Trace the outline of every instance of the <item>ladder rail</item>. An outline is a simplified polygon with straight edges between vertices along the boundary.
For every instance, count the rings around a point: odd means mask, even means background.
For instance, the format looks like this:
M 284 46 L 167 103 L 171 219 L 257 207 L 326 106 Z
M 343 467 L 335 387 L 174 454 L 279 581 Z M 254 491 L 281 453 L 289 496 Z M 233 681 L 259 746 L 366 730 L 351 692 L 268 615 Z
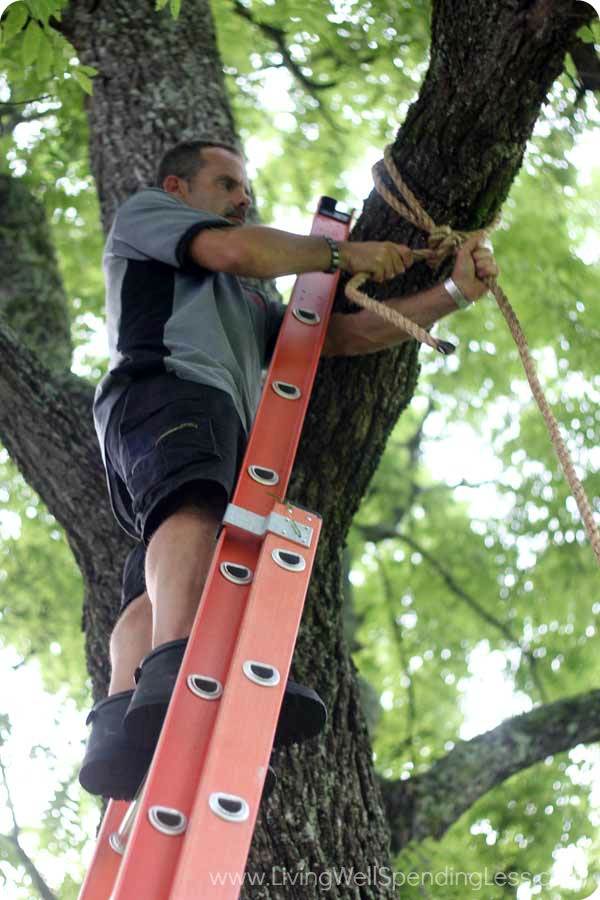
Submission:
M 278 535 L 270 534 L 264 540 L 231 665 L 230 678 L 237 678 L 234 691 L 226 691 L 219 708 L 181 851 L 170 897 L 177 900 L 194 900 L 201 896 L 231 900 L 237 897 L 257 817 L 264 776 L 267 767 L 317 547 L 321 524 L 320 517 L 293 508 L 295 517 L 302 518 L 313 524 L 314 534 L 310 548 L 301 548 Z M 249 660 L 257 660 L 278 674 L 276 685 L 261 686 L 241 674 Z M 246 805 L 247 818 L 230 820 L 220 812 L 215 794 L 224 794 Z M 279 549 L 302 560 L 303 568 L 299 570 L 290 569 L 281 577 L 281 564 L 276 561 Z M 250 785 L 235 763 L 242 751 L 244 756 L 244 770 L 256 772 L 258 776 Z M 273 641 L 273 623 L 277 621 L 277 642 Z M 198 856 L 198 847 L 202 847 L 202 856 Z M 224 876 L 224 882 L 219 880 L 216 875 Z M 280 614 L 285 605 L 286 615 Z

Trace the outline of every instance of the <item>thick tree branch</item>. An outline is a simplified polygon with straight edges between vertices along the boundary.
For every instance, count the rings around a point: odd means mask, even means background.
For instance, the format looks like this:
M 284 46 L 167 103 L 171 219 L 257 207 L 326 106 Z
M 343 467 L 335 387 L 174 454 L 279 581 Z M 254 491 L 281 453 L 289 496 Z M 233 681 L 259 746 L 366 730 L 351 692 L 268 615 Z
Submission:
M 58 265 L 44 206 L 34 197 L 26 180 L 0 174 L 0 208 L 2 212 L 2 226 L 0 230 L 0 313 L 28 347 L 42 358 L 46 367 L 52 370 L 68 370 L 72 352 L 68 303 Z
M 509 719 L 496 728 L 467 741 L 461 741 L 444 757 L 434 764 L 429 771 L 408 781 L 380 782 L 392 834 L 392 847 L 396 852 L 410 840 L 420 841 L 431 836 L 439 840 L 458 818 L 487 792 L 513 775 L 553 755 L 580 745 L 600 741 L 600 689 L 541 706 L 528 713 Z
M 91 414 L 93 386 L 67 373 L 60 375 L 51 373 L 31 351 L 24 347 L 14 331 L 0 318 L 0 437 L 28 483 L 38 492 L 50 511 L 70 534 L 81 519 L 82 509 L 95 509 L 107 505 L 103 472 Z M 87 521 L 86 526 L 98 539 L 103 535 L 110 516 L 97 515 L 96 521 Z
M 91 413 L 93 390 L 91 385 L 69 373 L 56 374 L 45 369 L 38 358 L 19 341 L 15 333 L 0 317 L 0 439 L 25 478 L 63 527 L 85 581 L 84 620 L 88 664 L 99 673 L 94 686 L 95 698 L 102 696 L 108 675 L 106 646 L 119 601 L 123 560 L 131 543 L 114 521 L 107 500 L 106 482 Z

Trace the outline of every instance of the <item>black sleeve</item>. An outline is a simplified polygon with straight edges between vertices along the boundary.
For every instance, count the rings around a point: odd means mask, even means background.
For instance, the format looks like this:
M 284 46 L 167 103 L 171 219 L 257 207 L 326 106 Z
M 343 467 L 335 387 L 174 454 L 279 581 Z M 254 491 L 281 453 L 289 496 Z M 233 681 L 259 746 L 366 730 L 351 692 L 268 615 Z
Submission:
M 287 307 L 282 303 L 265 298 L 263 294 L 266 306 L 265 311 L 265 348 L 264 365 L 268 366 L 271 360 L 279 333 Z

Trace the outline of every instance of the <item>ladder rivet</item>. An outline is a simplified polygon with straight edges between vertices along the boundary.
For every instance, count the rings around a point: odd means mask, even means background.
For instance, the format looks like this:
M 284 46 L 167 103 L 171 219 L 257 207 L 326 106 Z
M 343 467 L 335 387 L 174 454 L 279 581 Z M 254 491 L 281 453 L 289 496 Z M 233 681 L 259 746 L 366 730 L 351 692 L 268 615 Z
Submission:
M 230 562 L 223 562 L 220 566 L 220 572 L 225 578 L 235 584 L 243 585 L 251 582 L 253 575 L 252 570 L 243 565 Z
M 276 485 L 279 481 L 279 476 L 274 470 L 264 467 L 254 465 L 250 465 L 248 469 L 250 476 L 259 483 L 266 485 Z
M 246 800 L 238 796 L 219 792 L 213 792 L 209 798 L 209 805 L 213 812 L 225 820 L 238 822 L 245 821 L 249 816 L 249 806 Z
M 148 811 L 148 817 L 150 822 L 157 830 L 166 835 L 173 836 L 183 833 L 187 826 L 187 817 L 177 809 L 161 806 L 151 806 Z
M 300 555 L 281 548 L 277 548 L 272 551 L 272 557 L 276 564 L 289 571 L 293 571 L 298 572 L 303 571 L 306 567 L 306 560 Z
M 321 320 L 319 314 L 312 310 L 301 307 L 296 307 L 292 309 L 292 315 L 304 324 L 311 325 L 315 325 L 319 324 Z
M 218 699 L 223 693 L 223 687 L 220 681 L 214 678 L 195 673 L 188 675 L 186 682 L 189 689 L 197 696 L 204 699 L 213 700 Z
M 272 687 L 278 684 L 280 680 L 280 674 L 277 668 L 268 664 L 255 660 L 245 660 L 242 666 L 243 672 L 250 680 L 259 685 Z
M 297 386 L 281 381 L 274 381 L 272 384 L 272 388 L 274 392 L 285 399 L 291 399 L 293 400 L 301 398 L 301 391 Z

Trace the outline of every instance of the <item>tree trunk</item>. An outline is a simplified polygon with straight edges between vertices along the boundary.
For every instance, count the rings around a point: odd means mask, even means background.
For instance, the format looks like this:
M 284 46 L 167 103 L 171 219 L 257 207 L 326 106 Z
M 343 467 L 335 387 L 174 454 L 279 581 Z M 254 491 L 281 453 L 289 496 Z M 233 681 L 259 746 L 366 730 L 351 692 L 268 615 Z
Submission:
M 321 872 L 343 864 L 365 874 L 370 866 L 389 865 L 390 830 L 371 759 L 372 754 L 356 679 L 342 627 L 342 551 L 353 518 L 400 413 L 410 401 L 418 378 L 418 347 L 413 344 L 358 359 L 326 359 L 321 362 L 288 495 L 323 515 L 324 527 L 294 661 L 293 676 L 316 687 L 329 707 L 329 727 L 322 741 L 278 753 L 279 787 L 259 821 L 248 865 L 248 873 L 265 873 L 267 884 L 278 866 L 277 884 L 245 891 L 247 898 L 319 898 L 321 891 L 314 881 L 282 885 L 282 870 Z M 395 142 L 394 155 L 400 170 L 435 221 L 469 228 L 487 223 L 499 208 L 517 171 L 541 105 L 561 67 L 565 50 L 588 7 L 557 0 L 491 0 L 485 5 L 464 0 L 438 0 L 434 7 L 431 63 L 421 92 Z M 231 140 L 235 137 L 207 0 L 185 0 L 178 23 L 146 2 L 101 4 L 90 10 L 75 2 L 64 12 L 64 31 L 76 46 L 82 62 L 98 68 L 93 97 L 88 101 L 92 167 L 99 193 L 105 231 L 118 204 L 137 188 L 151 183 L 158 157 L 173 143 L 192 136 Z M 115 608 L 125 538 L 111 525 L 89 426 L 73 432 L 80 408 L 51 381 L 40 402 L 48 415 L 59 407 L 64 415 L 47 425 L 56 435 L 37 471 L 26 428 L 13 428 L 7 446 L 50 508 L 53 503 L 81 562 L 86 580 L 86 626 L 91 669 L 97 693 L 105 682 L 106 664 L 92 658 L 106 651 L 108 612 Z M 394 239 L 416 244 L 420 236 L 391 212 L 377 194 L 371 195 L 353 233 L 356 239 Z M 410 292 L 431 282 L 432 274 L 418 265 L 401 280 L 379 292 L 381 297 L 400 290 Z M 390 886 L 332 887 L 328 897 L 394 897 Z M 79 452 L 72 456 L 69 503 L 55 495 L 65 461 L 63 450 L 75 437 Z M 45 381 L 20 367 L 14 351 L 14 385 Z M 411 836 L 410 821 L 393 819 L 396 835 Z M 0 396 L 9 380 L 4 361 L 0 373 Z M 405 816 L 412 816 L 412 803 L 405 797 Z
M 73 1 L 63 14 L 62 32 L 74 43 L 82 62 L 100 70 L 94 81 L 94 94 L 87 102 L 90 131 L 90 157 L 100 202 L 104 231 L 108 230 L 117 207 L 125 198 L 139 189 L 153 184 L 159 159 L 168 148 L 185 139 L 209 139 L 228 142 L 235 140 L 235 130 L 226 92 L 210 8 L 207 2 L 184 2 L 179 20 L 175 23 L 167 8 L 158 14 L 149 0 L 133 4 L 117 0 L 106 9 Z
M 5 175 L 0 175 L 0 209 L 2 213 L 0 228 L 0 313 L 28 347 L 39 355 L 49 370 L 68 370 L 71 359 L 70 325 L 67 304 L 43 207 L 31 194 L 22 180 Z

